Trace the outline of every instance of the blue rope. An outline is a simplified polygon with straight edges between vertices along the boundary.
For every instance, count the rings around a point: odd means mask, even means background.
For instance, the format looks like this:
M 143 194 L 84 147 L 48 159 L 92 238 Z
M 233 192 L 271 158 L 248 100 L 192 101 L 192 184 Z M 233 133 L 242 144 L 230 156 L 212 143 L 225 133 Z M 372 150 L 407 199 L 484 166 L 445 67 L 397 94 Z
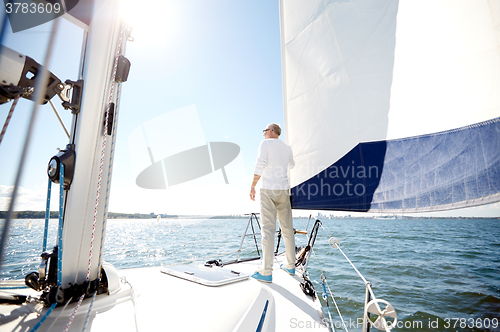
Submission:
M 60 163 L 60 186 L 59 209 L 59 218 L 58 241 L 58 262 L 57 279 L 57 283 L 59 287 L 62 283 L 62 248 L 63 242 L 62 244 L 63 232 L 63 215 L 64 193 L 64 164 Z
M 92 298 L 91 302 L 89 306 L 89 310 L 88 310 L 86 318 L 82 332 L 85 332 L 87 328 L 91 312 L 92 312 L 92 308 L 97 294 L 97 291 L 95 291 Z
M 60 183 L 59 212 L 59 219 L 58 242 L 58 257 L 57 280 L 57 284 L 59 287 L 62 283 L 62 241 L 63 214 L 64 192 L 64 164 L 60 162 L 60 170 L 59 179 Z M 51 182 L 49 178 L 48 193 L 47 204 L 45 229 L 44 236 L 44 252 L 46 248 L 48 224 L 48 218 L 50 203 Z M 41 319 L 33 328 L 30 332 L 35 332 L 44 322 L 51 313 L 58 303 L 56 302 L 51 305 L 51 306 L 45 315 Z
M 45 216 L 45 225 L 43 241 L 43 245 L 42 252 L 45 252 L 47 248 L 47 241 L 49 222 L 50 214 L 50 210 L 51 190 L 51 186 L 52 182 L 49 178 L 48 183 L 47 198 Z
M 43 324 L 46 319 L 50 314 L 55 307 L 57 303 L 53 303 L 47 312 L 35 326 L 30 331 L 30 332 L 34 332 Z
M 326 278 L 326 276 L 322 272 L 321 279 L 323 292 L 322 296 L 324 301 L 326 302 L 327 307 L 329 307 L 328 302 L 328 297 L 325 284 Z
M 328 303 L 327 294 L 325 284 L 326 283 L 322 282 L 323 293 L 322 296 L 325 302 Z

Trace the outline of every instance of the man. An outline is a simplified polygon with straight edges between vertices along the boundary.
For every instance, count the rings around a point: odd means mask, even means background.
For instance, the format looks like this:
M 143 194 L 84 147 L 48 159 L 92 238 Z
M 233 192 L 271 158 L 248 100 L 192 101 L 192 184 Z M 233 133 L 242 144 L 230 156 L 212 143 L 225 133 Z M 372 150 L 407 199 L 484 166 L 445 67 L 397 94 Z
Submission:
M 261 177 L 262 179 L 262 186 L 260 192 L 261 224 L 263 258 L 261 267 L 251 276 L 259 281 L 272 282 L 272 269 L 274 257 L 274 236 L 276 229 L 276 217 L 278 217 L 279 224 L 281 229 L 285 244 L 286 256 L 286 262 L 279 267 L 294 276 L 295 272 L 295 246 L 292 215 L 289 195 L 288 168 L 293 168 L 295 164 L 291 148 L 285 143 L 278 139 L 281 133 L 281 129 L 279 125 L 270 123 L 264 131 L 264 138 L 259 147 L 257 160 L 255 168 L 253 182 L 251 186 L 250 198 L 255 201 L 255 187 Z

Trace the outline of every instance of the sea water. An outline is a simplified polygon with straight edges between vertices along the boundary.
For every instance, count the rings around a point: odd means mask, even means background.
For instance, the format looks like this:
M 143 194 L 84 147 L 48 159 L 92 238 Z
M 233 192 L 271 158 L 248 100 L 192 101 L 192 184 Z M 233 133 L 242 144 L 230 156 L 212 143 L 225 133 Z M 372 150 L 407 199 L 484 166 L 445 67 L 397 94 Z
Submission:
M 308 267 L 309 275 L 320 298 L 322 294 L 321 275 L 323 272 L 348 331 L 360 331 L 365 297 L 365 283 L 338 249 L 330 247 L 330 236 L 339 240 L 340 247 L 364 278 L 370 282 L 376 297 L 389 302 L 396 309 L 398 320 L 396 331 L 500 331 L 500 219 L 330 219 L 322 221 Z M 156 220 L 110 219 L 107 226 L 104 259 L 118 268 L 157 266 L 222 259 L 223 262 L 235 259 L 248 221 L 244 219 L 166 219 Z M 43 220 L 32 220 L 29 230 L 27 220 L 14 220 L 0 279 L 21 279 L 30 272 L 38 269 L 43 236 Z M 243 243 L 243 257 L 256 257 L 257 251 L 253 237 L 246 237 Z M 336 331 L 341 330 L 342 321 L 328 293 L 331 322 Z M 55 243 L 57 220 L 51 220 L 48 243 Z M 306 229 L 307 219 L 296 219 L 293 226 L 297 229 Z M 306 245 L 307 236 L 296 234 L 296 245 Z M 308 329 L 299 322 L 291 322 L 291 327 Z M 313 224 L 312 220 L 307 227 L 310 232 Z M 325 308 L 325 317 L 329 319 L 328 312 Z M 282 242 L 279 250 L 285 250 Z M 256 233 L 259 228 L 254 224 Z

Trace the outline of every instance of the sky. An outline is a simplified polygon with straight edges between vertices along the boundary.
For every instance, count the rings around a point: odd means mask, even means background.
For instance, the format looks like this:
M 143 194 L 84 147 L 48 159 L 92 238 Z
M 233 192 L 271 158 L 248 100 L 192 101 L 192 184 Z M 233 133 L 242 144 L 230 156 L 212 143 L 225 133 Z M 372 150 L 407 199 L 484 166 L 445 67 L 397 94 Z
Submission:
M 126 44 L 126 57 L 132 62 L 128 81 L 123 83 L 109 211 L 125 213 L 157 213 L 198 215 L 241 214 L 259 211 L 258 199 L 255 203 L 248 198 L 258 147 L 262 138 L 262 129 L 272 122 L 283 125 L 283 106 L 279 16 L 278 1 L 260 0 L 210 0 L 202 1 L 150 1 L 151 6 L 130 6 L 129 15 L 133 28 L 133 41 Z M 143 143 L 136 134 L 145 131 L 155 159 L 159 160 L 188 147 L 192 148 L 211 142 L 229 142 L 240 146 L 240 154 L 225 167 L 228 185 L 220 169 L 200 178 L 162 190 L 141 189 L 136 184 L 137 175 L 150 163 Z M 26 168 L 15 210 L 45 210 L 47 184 L 46 167 L 50 158 L 66 145 L 68 141 L 49 104 L 40 106 Z M 33 102 L 20 100 L 0 148 L 0 210 L 7 210 L 10 190 L 14 182 Z M 62 18 L 49 68 L 61 81 L 77 79 L 83 31 Z M 31 29 L 14 33 L 8 27 L 3 44 L 42 63 L 53 21 Z M 444 213 L 436 215 L 500 216 L 499 204 Z M 71 114 L 62 108 L 56 96 L 53 101 L 67 128 L 71 125 Z M 10 107 L 10 103 L 0 106 L 0 120 L 2 124 Z M 295 211 L 293 215 L 308 215 L 311 211 Z M 347 215 L 353 213 L 322 212 L 326 214 Z M 190 116 L 176 116 L 187 110 Z M 58 209 L 54 202 L 51 210 Z

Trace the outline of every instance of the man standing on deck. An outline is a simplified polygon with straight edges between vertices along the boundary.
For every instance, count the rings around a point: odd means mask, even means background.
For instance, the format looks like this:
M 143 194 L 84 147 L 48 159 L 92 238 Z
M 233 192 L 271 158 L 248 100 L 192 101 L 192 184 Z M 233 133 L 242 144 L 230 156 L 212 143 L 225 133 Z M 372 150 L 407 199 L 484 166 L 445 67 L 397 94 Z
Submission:
M 279 267 L 294 276 L 295 272 L 295 246 L 292 215 L 289 192 L 290 187 L 287 174 L 289 167 L 293 168 L 295 164 L 290 146 L 278 139 L 281 133 L 281 129 L 279 125 L 270 123 L 264 131 L 264 139 L 261 143 L 258 152 L 253 181 L 251 187 L 250 198 L 255 201 L 255 187 L 260 178 L 262 178 L 262 187 L 260 191 L 260 202 L 262 230 L 261 228 L 262 238 L 263 258 L 261 267 L 251 277 L 263 282 L 272 282 L 272 271 L 274 256 L 274 236 L 276 229 L 276 218 L 277 216 L 285 244 L 286 256 L 286 262 Z

